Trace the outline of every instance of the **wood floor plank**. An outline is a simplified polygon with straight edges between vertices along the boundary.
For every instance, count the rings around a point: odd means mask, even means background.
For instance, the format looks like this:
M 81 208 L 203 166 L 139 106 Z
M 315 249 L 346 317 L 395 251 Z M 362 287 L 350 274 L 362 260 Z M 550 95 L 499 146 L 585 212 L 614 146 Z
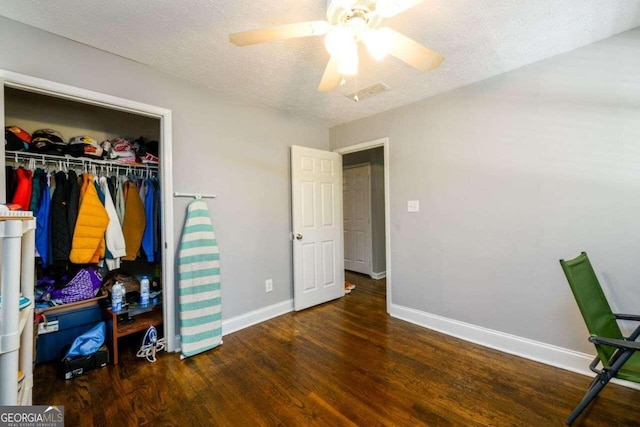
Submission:
M 96 370 L 76 379 L 65 381 L 57 376 L 55 364 L 38 365 L 35 372 L 34 403 L 64 405 L 67 425 L 96 426 L 278 426 L 562 426 L 564 420 L 586 391 L 590 378 L 551 367 L 466 342 L 390 317 L 386 314 L 385 282 L 349 272 L 346 278 L 357 287 L 344 298 L 303 311 L 284 315 L 224 337 L 223 346 L 182 361 L 176 354 L 160 353 L 155 364 L 135 357 L 141 336 L 123 343 L 119 365 Z M 575 426 L 640 426 L 640 392 L 610 383 Z

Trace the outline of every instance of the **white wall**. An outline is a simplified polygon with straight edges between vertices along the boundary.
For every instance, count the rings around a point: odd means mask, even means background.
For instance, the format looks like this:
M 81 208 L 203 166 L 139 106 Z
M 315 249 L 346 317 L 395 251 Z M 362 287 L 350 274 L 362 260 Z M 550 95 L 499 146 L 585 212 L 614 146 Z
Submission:
M 593 352 L 587 333 L 558 262 L 559 258 L 571 258 L 587 250 L 615 311 L 639 312 L 640 302 L 640 140 L 640 34 L 639 28 L 576 50 L 415 104 L 330 129 L 332 149 L 389 136 L 391 176 L 391 257 L 393 264 L 393 304 L 577 351 Z M 406 213 L 406 202 L 415 199 L 420 200 L 420 214 Z
M 290 219 L 289 146 L 293 144 L 328 150 L 328 130 L 273 110 L 243 105 L 242 100 L 226 97 L 207 89 L 153 70 L 148 67 L 4 18 L 0 17 L 0 68 L 170 109 L 173 113 L 173 175 L 175 191 L 217 193 L 218 199 L 208 201 L 221 252 L 223 320 L 292 299 L 291 246 L 289 239 Z M 175 199 L 175 238 L 178 243 L 188 199 Z M 264 281 L 273 278 L 274 290 L 268 294 L 264 292 Z

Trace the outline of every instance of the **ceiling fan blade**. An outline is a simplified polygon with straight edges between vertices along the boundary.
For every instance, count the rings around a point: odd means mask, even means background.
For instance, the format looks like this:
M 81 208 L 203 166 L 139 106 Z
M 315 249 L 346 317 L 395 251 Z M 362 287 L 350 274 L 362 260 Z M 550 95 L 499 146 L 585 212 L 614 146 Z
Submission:
M 389 54 L 401 60 L 419 70 L 424 72 L 432 70 L 438 67 L 445 58 L 437 53 L 420 44 L 414 40 L 392 29 L 385 28 L 389 35 L 391 42 Z
M 327 33 L 331 26 L 327 21 L 310 21 L 306 22 L 283 25 L 265 29 L 254 30 L 230 34 L 229 37 L 230 42 L 238 46 L 244 46 L 256 44 L 290 39 L 311 36 L 322 35 Z
M 333 55 L 329 60 L 324 73 L 322 77 L 321 81 L 318 87 L 318 92 L 329 92 L 333 90 L 338 86 L 340 82 L 342 77 L 339 71 L 339 61 L 337 56 Z
M 376 9 L 384 18 L 388 18 L 394 16 L 403 12 L 420 4 L 424 0 L 378 0 L 376 7 Z

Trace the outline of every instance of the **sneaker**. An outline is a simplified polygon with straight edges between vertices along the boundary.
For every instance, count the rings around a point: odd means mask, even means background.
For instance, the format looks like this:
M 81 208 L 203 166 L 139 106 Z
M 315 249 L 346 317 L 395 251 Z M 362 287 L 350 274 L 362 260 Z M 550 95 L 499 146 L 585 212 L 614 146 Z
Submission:
M 158 164 L 159 162 L 159 158 L 150 153 L 147 152 L 142 159 L 143 163 L 147 163 Z

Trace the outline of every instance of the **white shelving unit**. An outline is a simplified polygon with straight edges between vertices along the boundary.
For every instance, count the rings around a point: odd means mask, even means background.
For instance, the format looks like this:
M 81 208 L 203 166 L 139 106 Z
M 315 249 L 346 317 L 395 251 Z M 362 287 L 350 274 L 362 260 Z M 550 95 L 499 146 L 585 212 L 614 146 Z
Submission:
M 2 242 L 1 282 L 0 289 L 2 300 L 0 311 L 0 405 L 32 405 L 33 371 L 33 347 L 34 273 L 35 230 L 36 222 L 29 212 L 19 212 L 30 216 L 0 217 L 0 238 Z M 21 310 L 19 304 L 21 295 L 29 299 L 29 304 Z M 18 391 L 18 373 L 21 369 L 24 376 L 19 393 Z

